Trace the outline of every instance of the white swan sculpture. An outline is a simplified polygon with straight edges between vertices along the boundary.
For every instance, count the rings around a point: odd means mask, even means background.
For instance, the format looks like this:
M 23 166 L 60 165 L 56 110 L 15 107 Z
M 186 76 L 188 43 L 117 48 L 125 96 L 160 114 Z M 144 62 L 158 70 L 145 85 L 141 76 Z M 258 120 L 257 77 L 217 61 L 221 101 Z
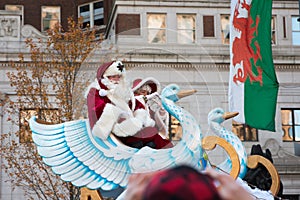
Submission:
M 195 119 L 191 114 L 179 106 L 175 104 L 180 98 L 191 94 L 195 92 L 194 90 L 186 91 L 181 91 L 178 85 L 174 84 L 170 84 L 162 90 L 161 96 L 161 100 L 164 107 L 171 115 L 178 119 L 182 127 L 183 133 L 182 139 L 174 147 L 166 149 L 154 149 L 147 147 L 139 149 L 132 148 L 124 145 L 112 134 L 105 141 L 93 136 L 87 119 L 71 121 L 59 124 L 48 125 L 37 122 L 36 116 L 30 119 L 30 125 L 33 140 L 37 146 L 37 149 L 45 164 L 49 165 L 56 174 L 60 175 L 63 180 L 69 182 L 78 187 L 86 187 L 89 189 L 96 189 L 111 190 L 118 187 L 126 187 L 128 176 L 133 173 L 141 173 L 160 170 L 183 164 L 189 165 L 200 170 L 204 169 L 206 165 L 206 161 L 203 157 L 202 140 L 202 134 L 200 128 Z M 228 138 L 229 135 L 219 134 L 220 137 Z M 237 141 L 226 140 L 233 145 Z M 230 163 L 227 159 L 225 162 Z
M 133 173 L 140 173 L 159 170 L 182 164 L 186 164 L 200 169 L 204 168 L 203 152 L 201 145 L 202 134 L 199 126 L 194 118 L 191 114 L 174 103 L 178 100 L 180 95 L 178 86 L 173 84 L 166 87 L 162 92 L 161 97 L 162 103 L 169 113 L 178 119 L 183 129 L 183 138 L 177 145 L 171 148 L 158 150 L 147 147 L 141 149 L 137 149 L 126 146 L 120 142 L 111 134 L 107 140 L 102 140 L 92 135 L 89 124 L 88 119 L 71 121 L 59 124 L 48 125 L 37 122 L 36 117 L 30 118 L 30 125 L 33 140 L 37 146 L 38 152 L 42 158 L 45 164 L 51 166 L 53 172 L 61 176 L 64 181 L 70 182 L 74 185 L 80 187 L 86 187 L 90 189 L 97 189 L 110 190 L 119 186 L 126 187 L 128 176 Z
M 221 124 L 227 119 L 229 119 L 237 115 L 239 113 L 232 113 L 226 112 L 221 108 L 216 108 L 209 112 L 208 117 L 208 123 L 210 128 L 213 132 L 215 134 L 220 137 L 224 139 L 233 146 L 235 150 L 238 155 L 240 164 L 240 171 L 238 176 L 243 179 L 246 174 L 247 170 L 247 153 L 245 148 L 241 140 L 232 132 L 228 130 L 223 126 Z M 231 159 L 227 158 L 223 163 L 219 164 L 218 168 L 219 167 L 223 170 L 229 173 L 232 167 L 232 164 Z

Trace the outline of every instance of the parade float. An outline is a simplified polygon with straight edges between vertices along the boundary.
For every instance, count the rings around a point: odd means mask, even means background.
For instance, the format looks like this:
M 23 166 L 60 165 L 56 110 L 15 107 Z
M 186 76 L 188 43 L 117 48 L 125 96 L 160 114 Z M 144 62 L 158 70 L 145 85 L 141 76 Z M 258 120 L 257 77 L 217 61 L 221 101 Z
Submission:
M 123 144 L 114 134 L 110 134 L 108 138 L 103 140 L 93 135 L 89 124 L 88 119 L 83 119 L 65 122 L 58 124 L 46 124 L 35 117 L 30 118 L 30 125 L 33 140 L 37 146 L 38 152 L 42 158 L 45 164 L 51 167 L 55 174 L 60 175 L 61 179 L 74 185 L 81 188 L 81 199 L 100 199 L 97 189 L 108 190 L 112 190 L 118 187 L 126 188 L 128 178 L 131 174 L 151 172 L 165 169 L 184 164 L 191 166 L 200 170 L 204 170 L 207 166 L 212 166 L 206 153 L 208 151 L 214 150 L 217 145 L 225 150 L 228 156 L 222 163 L 214 167 L 225 172 L 238 179 L 242 179 L 249 168 L 255 168 L 261 164 L 267 168 L 272 178 L 272 184 L 270 190 L 272 198 L 278 193 L 280 181 L 277 171 L 271 162 L 267 159 L 258 155 L 254 155 L 248 156 L 240 139 L 233 133 L 225 128 L 222 124 L 225 120 L 237 115 L 239 113 L 226 113 L 220 108 L 213 109 L 208 115 L 209 128 L 213 131 L 214 135 L 203 137 L 200 126 L 192 115 L 186 110 L 176 104 L 179 99 L 196 92 L 192 90 L 188 91 L 181 91 L 178 85 L 174 84 L 170 84 L 161 91 L 160 98 L 163 106 L 168 113 L 177 119 L 182 127 L 182 138 L 173 148 L 159 149 L 154 149 L 146 146 L 140 149 L 129 147 Z M 249 191 L 258 196 L 260 195 L 255 188 L 253 191 L 249 186 Z

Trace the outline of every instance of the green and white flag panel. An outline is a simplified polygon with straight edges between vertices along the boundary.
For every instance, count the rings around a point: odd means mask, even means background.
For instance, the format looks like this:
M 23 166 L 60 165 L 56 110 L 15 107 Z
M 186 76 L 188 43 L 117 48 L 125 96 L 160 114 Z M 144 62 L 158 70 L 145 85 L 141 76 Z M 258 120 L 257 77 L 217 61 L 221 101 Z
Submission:
M 278 88 L 278 84 L 273 62 L 272 54 L 271 35 L 272 0 L 231 0 L 230 39 L 230 66 L 229 89 L 228 94 L 230 111 L 237 111 L 240 113 L 234 120 L 240 123 L 245 123 L 254 128 L 265 130 L 275 131 L 275 119 Z

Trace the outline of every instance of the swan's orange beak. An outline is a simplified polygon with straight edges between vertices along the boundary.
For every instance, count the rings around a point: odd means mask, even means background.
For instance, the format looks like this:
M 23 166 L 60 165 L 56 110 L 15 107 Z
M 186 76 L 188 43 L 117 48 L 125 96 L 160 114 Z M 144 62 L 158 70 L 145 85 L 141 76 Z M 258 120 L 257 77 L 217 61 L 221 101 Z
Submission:
M 225 112 L 223 115 L 224 120 L 226 120 L 234 117 L 238 115 L 240 113 L 238 112 Z
M 179 99 L 183 98 L 184 97 L 189 96 L 197 92 L 197 90 L 193 89 L 191 90 L 183 90 L 178 92 L 177 95 Z

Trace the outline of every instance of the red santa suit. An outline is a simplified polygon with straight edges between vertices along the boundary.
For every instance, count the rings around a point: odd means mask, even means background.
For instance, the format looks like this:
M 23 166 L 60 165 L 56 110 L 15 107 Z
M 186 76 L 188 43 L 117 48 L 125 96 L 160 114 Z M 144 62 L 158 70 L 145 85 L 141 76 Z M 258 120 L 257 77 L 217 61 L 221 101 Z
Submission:
M 139 102 L 135 100 L 132 92 L 125 79 L 125 69 L 123 64 L 119 61 L 112 62 L 105 63 L 98 68 L 96 80 L 89 86 L 87 96 L 88 116 L 93 135 L 102 139 L 107 139 L 110 133 L 114 133 L 126 145 L 138 148 L 145 146 L 149 146 L 157 149 L 165 147 L 168 144 L 151 128 L 156 124 L 150 117 L 144 106 Z M 114 83 L 109 80 L 108 77 L 114 75 L 120 75 L 121 77 L 119 83 Z

